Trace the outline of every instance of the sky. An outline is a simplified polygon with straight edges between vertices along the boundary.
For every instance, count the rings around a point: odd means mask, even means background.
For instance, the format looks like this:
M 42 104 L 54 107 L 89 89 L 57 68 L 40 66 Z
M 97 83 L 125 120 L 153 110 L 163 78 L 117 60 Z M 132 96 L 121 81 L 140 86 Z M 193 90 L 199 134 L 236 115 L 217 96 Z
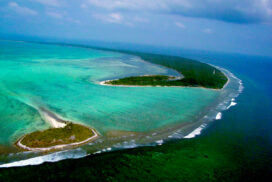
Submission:
M 110 42 L 118 42 L 159 46 L 187 48 L 192 49 L 242 53 L 272 56 L 272 0 L 0 0 L 0 37 L 5 38 L 6 35 L 19 35 L 49 38 L 56 38 L 76 40 L 96 40 Z

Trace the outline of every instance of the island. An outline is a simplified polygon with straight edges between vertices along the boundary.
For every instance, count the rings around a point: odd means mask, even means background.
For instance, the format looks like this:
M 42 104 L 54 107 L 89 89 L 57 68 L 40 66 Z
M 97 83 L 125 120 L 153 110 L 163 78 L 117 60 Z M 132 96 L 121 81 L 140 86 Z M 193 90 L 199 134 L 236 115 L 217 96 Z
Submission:
M 223 72 L 217 68 L 211 65 L 197 61 L 185 58 L 173 56 L 162 55 L 146 53 L 132 52 L 124 52 L 129 53 L 138 56 L 145 61 L 167 67 L 171 69 L 175 70 L 181 74 L 182 76 L 179 77 L 163 75 L 144 75 L 127 77 L 114 80 L 109 80 L 100 82 L 101 85 L 118 85 L 122 86 L 126 85 L 137 86 L 179 86 L 196 87 L 200 87 L 212 89 L 222 89 L 228 80 L 227 76 Z
M 62 120 L 55 114 L 44 109 L 40 109 L 40 112 L 43 117 L 51 126 L 51 128 L 45 130 L 32 132 L 21 137 L 15 144 L 19 148 L 24 150 L 33 151 L 46 151 L 57 150 L 69 147 L 79 146 L 93 141 L 98 138 L 98 133 L 95 129 L 79 124 L 67 121 Z

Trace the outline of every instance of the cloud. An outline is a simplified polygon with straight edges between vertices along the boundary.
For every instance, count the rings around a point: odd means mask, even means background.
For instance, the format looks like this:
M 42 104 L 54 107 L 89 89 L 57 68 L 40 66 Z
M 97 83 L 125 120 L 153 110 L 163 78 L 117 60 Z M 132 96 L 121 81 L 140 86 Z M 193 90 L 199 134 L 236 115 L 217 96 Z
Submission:
M 212 34 L 213 33 L 212 29 L 208 28 L 206 28 L 202 31 L 207 34 Z
M 147 23 L 150 21 L 146 18 L 140 17 L 138 16 L 134 16 L 136 17 L 133 17 L 132 21 L 133 21 L 141 23 Z
M 55 12 L 46 12 L 47 15 L 54 18 L 58 19 L 62 19 L 63 18 L 63 14 Z
M 24 15 L 36 15 L 39 14 L 35 11 L 29 8 L 21 6 L 17 3 L 15 2 L 11 2 L 8 4 L 8 8 L 13 11 L 14 11 L 19 14 Z
M 123 19 L 123 16 L 119 13 L 112 13 L 108 14 L 93 14 L 93 17 L 96 17 L 94 18 L 99 19 L 105 22 L 114 23 L 122 23 Z
M 57 0 L 30 0 L 44 5 L 59 7 L 57 6 L 60 6 L 60 2 Z
M 60 20 L 68 21 L 76 24 L 80 24 L 82 23 L 78 20 L 74 18 L 69 16 L 66 12 L 59 12 L 51 11 L 47 11 L 46 14 L 47 15 L 55 19 Z
M 81 24 L 81 21 L 78 20 L 71 17 L 67 17 L 66 20 L 76 24 Z
M 96 13 L 92 14 L 93 17 L 99 20 L 102 20 L 103 22 L 117 24 L 122 24 L 130 27 L 134 27 L 134 23 L 137 22 L 143 23 L 144 22 L 148 22 L 148 20 L 146 19 L 142 19 L 139 17 L 127 17 L 125 18 L 121 13 L 117 12 L 113 12 L 113 13 Z
M 92 5 L 95 6 L 102 8 L 109 9 L 107 10 L 122 9 L 134 10 L 147 9 L 155 9 L 153 10 L 159 9 L 163 9 L 167 8 L 166 3 L 161 0 L 102 0 L 104 1 L 98 0 L 88 0 L 87 2 Z
M 84 9 L 87 8 L 87 5 L 83 3 L 83 4 L 80 5 L 80 7 Z
M 93 6 L 111 11 L 128 11 L 126 10 L 135 11 L 144 11 L 171 14 L 190 17 L 194 17 L 212 19 L 228 22 L 237 23 L 262 23 L 272 21 L 272 0 L 200 0 L 202 1 L 196 0 L 102 0 L 87 0 L 87 3 L 93 7 Z
M 178 22 L 175 22 L 175 25 L 178 27 L 183 29 L 187 27 L 182 23 Z

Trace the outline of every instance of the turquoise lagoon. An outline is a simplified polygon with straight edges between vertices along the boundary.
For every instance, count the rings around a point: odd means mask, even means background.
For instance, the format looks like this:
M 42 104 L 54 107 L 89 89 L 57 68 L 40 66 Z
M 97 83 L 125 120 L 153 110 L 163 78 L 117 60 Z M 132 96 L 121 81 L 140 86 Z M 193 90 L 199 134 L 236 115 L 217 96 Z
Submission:
M 24 134 L 37 130 L 45 129 L 51 127 L 40 116 L 38 109 L 42 106 L 68 120 L 84 124 L 94 128 L 101 134 L 102 138 L 93 144 L 82 147 L 82 149 L 93 152 L 106 147 L 121 146 L 125 139 L 108 142 L 109 137 L 104 137 L 108 132 L 119 131 L 119 139 L 124 131 L 144 134 L 138 142 L 132 133 L 129 139 L 135 143 L 150 143 L 155 142 L 165 137 L 166 129 L 175 126 L 180 126 L 185 123 L 194 122 L 207 117 L 212 108 L 218 108 L 212 113 L 213 120 L 219 109 L 226 109 L 226 104 L 230 103 L 230 99 L 236 96 L 233 90 L 237 91 L 237 82 L 231 82 L 226 88 L 221 91 L 200 88 L 170 87 L 120 87 L 99 85 L 99 81 L 135 75 L 155 74 L 180 75 L 176 71 L 157 65 L 148 63 L 135 56 L 112 52 L 78 47 L 7 41 L 0 41 L 0 147 L 0 154 L 4 155 L 6 148 L 12 148 L 15 141 Z M 168 137 L 181 128 L 176 127 L 166 132 Z M 143 138 L 149 139 L 143 142 Z M 15 149 L 15 153 L 21 153 Z

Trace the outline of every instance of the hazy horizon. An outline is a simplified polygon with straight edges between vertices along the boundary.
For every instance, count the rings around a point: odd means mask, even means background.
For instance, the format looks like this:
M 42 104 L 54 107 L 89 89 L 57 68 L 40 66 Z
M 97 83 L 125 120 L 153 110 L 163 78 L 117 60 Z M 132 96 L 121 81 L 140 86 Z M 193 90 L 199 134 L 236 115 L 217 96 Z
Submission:
M 233 0 L 229 1 L 224 0 L 218 1 L 214 0 L 210 1 L 206 0 L 201 2 L 184 0 L 173 0 L 169 1 L 159 0 L 155 1 L 133 0 L 114 0 L 110 1 L 84 0 L 75 1 L 65 0 L 27 0 L 23 2 L 18 0 L 4 0 L 0 2 L 0 21 L 1 25 L 0 34 L 0 38 L 33 37 L 41 37 L 45 39 L 57 40 L 98 41 L 121 43 L 137 44 L 168 47 L 177 47 L 181 48 L 225 52 L 262 55 L 267 56 L 272 56 L 272 4 L 271 0 L 247 0 L 237 1 Z

